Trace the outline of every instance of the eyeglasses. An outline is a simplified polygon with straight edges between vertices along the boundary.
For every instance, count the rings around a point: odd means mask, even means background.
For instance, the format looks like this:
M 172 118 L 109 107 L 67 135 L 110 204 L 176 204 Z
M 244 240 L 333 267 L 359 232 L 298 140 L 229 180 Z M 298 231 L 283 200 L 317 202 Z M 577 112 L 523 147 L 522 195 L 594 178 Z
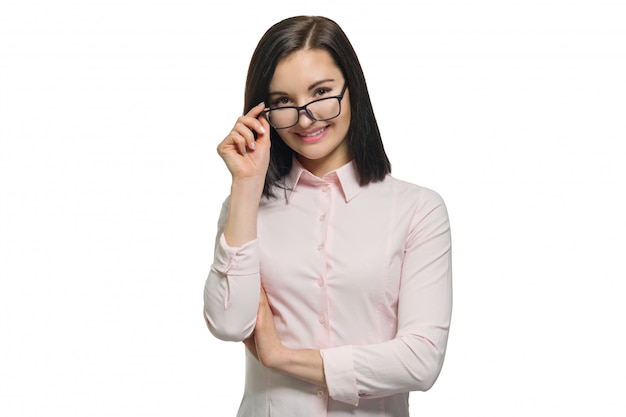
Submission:
M 307 116 L 313 120 L 318 121 L 326 121 L 338 117 L 341 112 L 341 103 L 348 85 L 345 84 L 339 96 L 328 97 L 312 101 L 302 106 L 290 106 L 271 108 L 263 111 L 270 125 L 277 129 L 284 129 L 295 126 L 298 122 L 302 110 L 304 110 Z

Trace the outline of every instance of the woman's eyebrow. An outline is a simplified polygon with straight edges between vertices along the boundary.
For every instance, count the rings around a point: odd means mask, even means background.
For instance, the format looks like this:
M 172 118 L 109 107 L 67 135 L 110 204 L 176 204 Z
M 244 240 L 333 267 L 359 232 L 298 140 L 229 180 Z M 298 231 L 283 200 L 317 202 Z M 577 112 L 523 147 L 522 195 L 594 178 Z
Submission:
M 268 96 L 269 95 L 270 96 L 276 95 L 287 96 L 289 95 L 285 92 L 279 91 L 275 91 L 273 92 L 269 92 Z
M 325 83 L 336 81 L 333 79 L 324 79 L 315 82 L 308 87 L 309 91 L 314 89 L 318 86 Z M 281 91 L 272 91 L 267 95 L 271 96 L 276 95 L 289 96 L 289 94 L 285 92 Z
M 316 82 L 309 86 L 308 90 L 311 90 L 315 88 L 321 84 L 327 83 L 328 82 L 332 82 L 336 80 L 332 79 L 325 79 Z

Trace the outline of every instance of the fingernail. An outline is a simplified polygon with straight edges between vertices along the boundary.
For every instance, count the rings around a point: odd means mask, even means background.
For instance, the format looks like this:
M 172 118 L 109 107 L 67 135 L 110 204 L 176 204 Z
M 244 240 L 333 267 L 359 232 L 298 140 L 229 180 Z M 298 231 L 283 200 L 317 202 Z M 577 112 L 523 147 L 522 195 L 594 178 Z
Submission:
M 256 146 L 255 142 L 251 142 L 249 145 L 249 146 L 253 151 L 256 147 Z
M 262 105 L 264 106 L 262 107 L 265 107 L 264 104 L 263 100 L 261 103 L 260 101 L 259 105 L 258 103 L 256 107 L 258 107 Z

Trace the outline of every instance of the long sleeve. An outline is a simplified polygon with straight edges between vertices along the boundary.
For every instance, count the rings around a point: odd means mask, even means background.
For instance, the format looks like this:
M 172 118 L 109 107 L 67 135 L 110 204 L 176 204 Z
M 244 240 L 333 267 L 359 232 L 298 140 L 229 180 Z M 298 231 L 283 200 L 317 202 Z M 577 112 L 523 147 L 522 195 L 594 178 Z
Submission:
M 428 390 L 438 377 L 444 360 L 451 314 L 452 293 L 450 230 L 445 203 L 435 191 L 388 176 L 382 181 L 361 186 L 355 164 L 349 163 L 319 179 L 295 161 L 275 198 L 262 198 L 259 204 L 256 239 L 238 248 L 229 247 L 223 236 L 230 200 L 225 202 L 219 221 L 214 260 L 205 288 L 205 313 L 210 330 L 220 339 L 243 340 L 254 331 L 261 283 L 271 306 L 278 338 L 286 349 L 320 351 L 326 386 L 313 384 L 284 373 L 264 367 L 251 353 L 246 352 L 246 384 L 239 415 L 254 415 L 259 412 L 280 416 L 329 416 L 338 417 L 379 415 L 407 417 L 409 391 Z
M 384 343 L 356 346 L 346 346 L 321 350 L 330 397 L 354 405 L 358 404 L 359 398 L 371 398 L 418 390 L 423 391 L 431 387 L 439 375 L 444 359 L 451 316 L 452 298 L 451 248 L 449 223 L 446 207 L 440 197 L 433 193 L 428 205 L 414 214 L 404 252 L 398 303 L 398 325 L 396 337 Z
M 228 198 L 223 205 L 218 223 L 218 229 L 215 245 L 214 260 L 205 283 L 204 292 L 204 314 L 209 329 L 214 336 L 220 339 L 230 341 L 241 341 L 250 336 L 254 329 L 258 307 L 260 290 L 260 278 L 258 240 L 253 240 L 240 247 L 232 247 L 227 244 L 223 234 L 225 224 L 228 213 Z

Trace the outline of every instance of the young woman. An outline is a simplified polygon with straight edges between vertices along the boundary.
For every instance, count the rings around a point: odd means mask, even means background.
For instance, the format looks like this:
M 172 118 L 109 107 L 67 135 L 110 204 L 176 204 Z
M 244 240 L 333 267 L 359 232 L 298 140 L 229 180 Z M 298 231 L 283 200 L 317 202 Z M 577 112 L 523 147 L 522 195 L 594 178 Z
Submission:
M 245 90 L 245 112 L 217 148 L 232 175 L 231 194 L 224 203 L 219 220 L 214 259 L 204 290 L 205 316 L 210 331 L 219 339 L 245 342 L 247 370 L 244 395 L 238 415 L 285 417 L 312 416 L 408 416 L 408 392 L 430 389 L 441 370 L 447 342 L 452 300 L 450 231 L 446 208 L 438 193 L 390 177 L 390 164 L 384 150 L 359 61 L 347 37 L 336 23 L 323 17 L 294 17 L 275 24 L 261 39 L 251 59 Z

